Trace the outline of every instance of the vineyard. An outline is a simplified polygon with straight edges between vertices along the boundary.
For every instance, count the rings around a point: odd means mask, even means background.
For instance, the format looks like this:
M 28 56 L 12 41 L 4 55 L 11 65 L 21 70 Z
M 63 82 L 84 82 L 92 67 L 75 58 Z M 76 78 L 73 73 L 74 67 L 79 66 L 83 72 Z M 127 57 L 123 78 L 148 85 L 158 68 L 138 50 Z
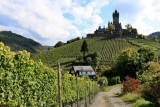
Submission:
M 140 39 L 133 39 L 129 38 L 128 41 L 129 42 L 134 45 L 138 46 L 139 47 L 143 47 L 148 48 L 156 53 L 157 56 L 160 56 L 160 50 L 159 52 L 160 48 L 160 47 L 159 43 L 154 42 L 150 40 Z
M 11 52 L 9 47 L 4 45 L 3 43 L 0 43 L 0 96 L 0 106 L 5 107 L 46 107 L 57 106 L 58 104 L 58 85 L 57 87 L 58 81 L 57 72 L 47 67 L 40 62 L 36 62 L 30 59 L 30 55 L 28 52 L 24 51 L 15 52 Z M 76 101 L 76 86 L 77 88 L 76 80 L 75 76 L 67 73 L 66 73 L 62 75 L 61 76 L 61 81 L 62 103 L 64 104 L 68 104 L 72 103 Z M 89 96 L 94 93 L 95 93 L 98 86 L 98 84 L 94 81 L 89 80 L 91 79 L 87 79 L 84 77 L 78 77 L 79 99 L 83 99 L 87 96 Z
M 99 53 L 100 60 L 100 64 L 103 65 L 105 65 L 109 63 L 110 62 L 112 63 L 120 52 L 124 49 L 130 47 L 132 47 L 133 46 L 124 39 L 116 38 L 118 39 L 113 39 L 95 38 L 86 38 L 86 39 L 88 46 L 89 52 L 86 54 L 93 54 L 95 52 Z M 37 54 L 33 56 L 33 59 L 37 60 L 41 59 L 42 62 L 49 66 L 53 67 L 59 62 L 63 64 L 68 64 L 68 66 L 73 62 L 71 61 L 75 61 L 77 58 L 82 57 L 82 53 L 80 52 L 83 41 L 83 39 L 76 41 L 72 43 L 64 45 L 60 47 L 51 49 L 52 50 L 45 51 Z

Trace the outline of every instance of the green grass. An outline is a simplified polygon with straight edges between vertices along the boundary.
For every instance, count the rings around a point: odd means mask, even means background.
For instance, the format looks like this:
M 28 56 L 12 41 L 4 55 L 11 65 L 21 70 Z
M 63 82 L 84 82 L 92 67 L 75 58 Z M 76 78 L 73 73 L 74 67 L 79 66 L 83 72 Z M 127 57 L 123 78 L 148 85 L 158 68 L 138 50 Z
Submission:
M 121 93 L 117 93 L 115 94 L 119 96 L 117 97 L 119 97 L 125 102 L 132 105 L 132 107 L 155 107 L 154 104 L 150 103 L 152 102 L 147 101 L 140 96 L 140 95 L 132 93 L 126 93 L 128 94 Z
M 133 102 L 133 107 L 155 107 L 152 103 L 143 99 L 138 99 L 134 104 Z
M 121 51 L 126 48 L 131 47 L 135 47 L 129 43 L 124 39 L 116 38 L 118 39 L 113 39 L 95 38 L 86 38 L 86 39 L 88 46 L 89 52 L 85 53 L 88 54 L 93 54 L 95 52 L 99 53 L 100 61 L 100 65 L 103 65 L 112 64 L 112 63 L 116 58 Z M 33 59 L 37 60 L 41 59 L 42 62 L 49 66 L 54 67 L 56 66 L 57 62 L 61 63 L 65 63 L 67 64 L 74 60 L 78 58 L 78 57 L 82 57 L 82 53 L 80 52 L 82 44 L 84 39 L 83 39 L 76 41 L 62 46 L 60 47 L 51 49 L 34 55 L 33 58 Z M 64 66 L 65 68 L 65 65 Z

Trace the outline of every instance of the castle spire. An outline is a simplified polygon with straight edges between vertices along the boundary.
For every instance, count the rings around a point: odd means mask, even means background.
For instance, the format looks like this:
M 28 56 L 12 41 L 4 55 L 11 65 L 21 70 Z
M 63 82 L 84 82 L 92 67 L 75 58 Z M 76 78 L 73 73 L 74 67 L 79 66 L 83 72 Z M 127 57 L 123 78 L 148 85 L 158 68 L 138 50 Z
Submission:
M 114 24 L 118 24 L 119 22 L 119 13 L 116 9 L 113 13 L 113 22 Z
M 119 13 L 116 9 L 113 13 L 113 18 L 117 17 L 118 19 L 119 17 Z

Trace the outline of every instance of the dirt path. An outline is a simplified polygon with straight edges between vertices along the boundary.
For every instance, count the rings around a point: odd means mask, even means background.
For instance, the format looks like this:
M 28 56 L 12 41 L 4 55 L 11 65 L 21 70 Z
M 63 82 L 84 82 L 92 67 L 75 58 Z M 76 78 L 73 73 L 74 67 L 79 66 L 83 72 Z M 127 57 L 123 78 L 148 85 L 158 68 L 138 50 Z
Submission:
M 95 101 L 88 107 L 131 107 L 131 106 L 123 102 L 120 98 L 116 97 L 115 93 L 120 92 L 121 92 L 121 86 L 116 86 L 118 87 L 115 87 L 108 92 L 99 92 L 96 96 Z

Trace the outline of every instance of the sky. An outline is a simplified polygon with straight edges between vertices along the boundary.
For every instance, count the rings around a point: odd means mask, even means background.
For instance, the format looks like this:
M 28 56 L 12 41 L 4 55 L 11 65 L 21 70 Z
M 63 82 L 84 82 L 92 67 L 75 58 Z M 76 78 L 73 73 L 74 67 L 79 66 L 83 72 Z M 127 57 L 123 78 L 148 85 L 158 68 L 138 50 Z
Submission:
M 124 29 L 126 24 L 130 24 L 138 30 L 138 33 L 143 33 L 141 34 L 147 35 L 153 32 L 160 31 L 160 16 L 159 12 L 160 8 L 160 0 L 0 0 L 0 31 L 11 31 L 14 33 L 20 34 L 25 37 L 30 38 L 42 44 L 43 45 L 47 45 L 51 46 L 55 45 L 59 41 L 65 42 L 68 40 L 78 37 L 86 37 L 86 34 L 92 33 L 100 26 L 107 26 L 108 21 L 112 21 L 112 14 L 114 10 L 118 10 L 120 14 L 120 21 Z

